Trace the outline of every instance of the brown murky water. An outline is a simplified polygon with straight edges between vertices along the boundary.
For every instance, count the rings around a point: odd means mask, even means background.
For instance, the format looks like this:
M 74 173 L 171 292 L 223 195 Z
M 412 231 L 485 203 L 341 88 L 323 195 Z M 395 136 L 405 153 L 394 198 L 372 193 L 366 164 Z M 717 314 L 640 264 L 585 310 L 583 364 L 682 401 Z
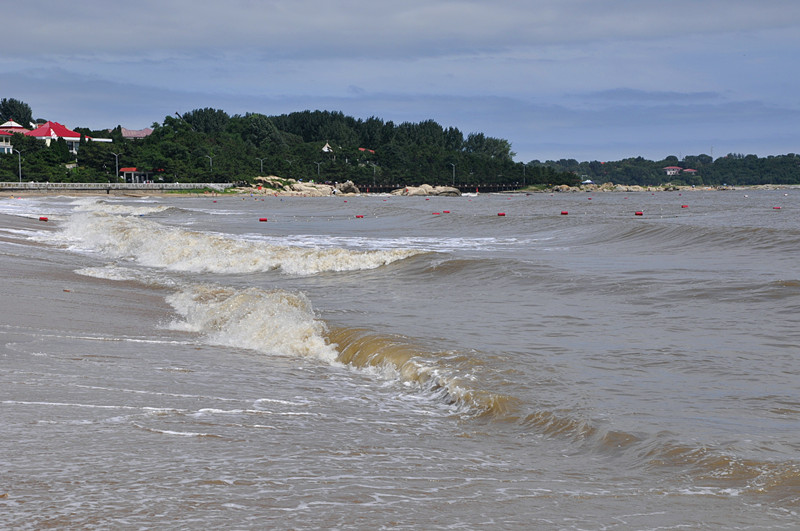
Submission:
M 800 505 L 800 190 L 669 193 L 488 196 L 452 198 L 218 198 L 89 199 L 0 199 L 0 262 L 4 273 L 0 335 L 0 522 L 6 528 L 292 528 L 793 529 Z

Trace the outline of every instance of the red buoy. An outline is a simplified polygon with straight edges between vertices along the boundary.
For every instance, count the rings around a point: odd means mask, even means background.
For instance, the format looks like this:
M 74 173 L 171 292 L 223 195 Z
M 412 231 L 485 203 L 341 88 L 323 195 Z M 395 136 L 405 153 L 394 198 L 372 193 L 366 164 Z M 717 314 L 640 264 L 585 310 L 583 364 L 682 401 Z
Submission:
M 260 218 L 259 217 L 259 222 L 267 222 L 268 220 L 268 218 L 264 217 Z
M 42 221 L 47 222 L 49 218 L 42 216 L 40 218 L 39 216 L 39 221 Z
M 357 215 L 354 217 L 359 218 L 364 218 L 364 215 Z
M 643 216 L 643 212 L 641 211 L 636 211 L 635 214 L 637 216 Z
M 563 216 L 568 215 L 568 211 L 561 211 L 561 215 Z
M 776 206 L 772 208 L 775 210 L 780 210 L 781 208 L 780 206 Z M 43 219 L 46 221 L 46 218 Z M 40 219 L 42 219 L 41 217 Z
M 683 205 L 680 207 L 684 209 L 688 208 L 688 205 Z
M 504 212 L 501 212 L 497 214 L 498 216 L 502 217 L 506 215 Z
M 439 215 L 442 213 L 438 212 L 433 212 L 432 215 Z
M 451 212 L 448 210 L 443 210 L 443 213 L 448 214 Z

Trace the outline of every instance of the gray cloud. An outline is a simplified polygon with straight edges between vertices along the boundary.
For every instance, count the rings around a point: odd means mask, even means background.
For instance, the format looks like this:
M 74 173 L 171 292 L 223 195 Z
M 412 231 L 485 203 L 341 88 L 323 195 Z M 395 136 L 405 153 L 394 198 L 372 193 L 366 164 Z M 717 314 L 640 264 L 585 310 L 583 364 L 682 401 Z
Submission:
M 793 0 L 677 0 L 669 2 L 650 0 L 546 0 L 365 2 L 352 0 L 335 2 L 234 0 L 227 2 L 184 0 L 113 3 L 88 0 L 76 3 L 21 1 L 7 14 L 0 66 L 0 95 L 29 102 L 35 114 L 80 127 L 143 127 L 172 113 L 202 107 L 219 107 L 230 113 L 259 112 L 274 114 L 306 109 L 338 110 L 359 117 L 378 116 L 395 122 L 434 119 L 444 125 L 509 139 L 521 160 L 569 157 L 608 159 L 634 155 L 660 157 L 670 153 L 708 150 L 707 145 L 737 144 L 730 151 L 769 153 L 796 151 L 800 74 L 792 66 L 800 49 L 800 3 Z

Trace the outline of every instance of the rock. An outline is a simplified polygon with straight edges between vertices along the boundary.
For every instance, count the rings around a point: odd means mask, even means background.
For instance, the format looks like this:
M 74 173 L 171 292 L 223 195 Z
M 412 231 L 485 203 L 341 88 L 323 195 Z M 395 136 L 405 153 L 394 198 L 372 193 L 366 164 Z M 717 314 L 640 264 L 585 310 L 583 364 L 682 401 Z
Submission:
M 345 182 L 336 184 L 336 188 L 339 193 L 348 194 L 358 194 L 361 192 L 356 185 L 351 181 L 349 180 Z
M 441 196 L 462 196 L 461 191 L 454 187 L 441 186 L 437 186 L 434 190 L 436 195 Z
M 410 196 L 460 196 L 461 192 L 457 188 L 442 186 L 434 187 L 428 184 L 424 184 L 417 187 L 410 186 L 403 188 L 394 190 L 390 193 L 393 195 Z
M 333 187 L 329 185 L 312 183 L 296 182 L 291 184 L 291 191 L 297 193 L 295 194 L 311 197 L 331 196 L 333 192 Z

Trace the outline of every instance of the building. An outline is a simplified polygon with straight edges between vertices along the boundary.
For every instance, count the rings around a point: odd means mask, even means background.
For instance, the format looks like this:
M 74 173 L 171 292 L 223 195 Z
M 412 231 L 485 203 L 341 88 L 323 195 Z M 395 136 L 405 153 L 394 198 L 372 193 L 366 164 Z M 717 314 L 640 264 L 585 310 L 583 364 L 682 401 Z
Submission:
M 0 154 L 8 154 L 13 153 L 13 146 L 11 143 L 12 133 L 6 131 L 0 130 Z
M 682 169 L 681 167 L 675 166 L 667 166 L 669 167 L 664 167 L 663 170 L 665 171 L 666 175 L 671 176 L 679 175 L 681 173 Z
M 119 169 L 126 184 L 127 183 L 142 183 L 151 182 L 153 177 L 153 172 L 141 171 L 138 170 L 137 167 L 124 167 Z
M 20 133 L 24 134 L 30 130 L 19 124 L 13 120 L 9 120 L 4 123 L 0 125 L 0 131 L 4 131 L 10 133 Z
M 66 141 L 68 148 L 72 153 L 77 154 L 81 138 L 81 134 L 69 129 L 57 122 L 48 121 L 32 131 L 28 131 L 23 134 L 45 141 L 49 147 L 53 140 L 62 139 Z M 94 139 L 86 135 L 85 140 L 103 142 L 111 142 L 111 139 Z

